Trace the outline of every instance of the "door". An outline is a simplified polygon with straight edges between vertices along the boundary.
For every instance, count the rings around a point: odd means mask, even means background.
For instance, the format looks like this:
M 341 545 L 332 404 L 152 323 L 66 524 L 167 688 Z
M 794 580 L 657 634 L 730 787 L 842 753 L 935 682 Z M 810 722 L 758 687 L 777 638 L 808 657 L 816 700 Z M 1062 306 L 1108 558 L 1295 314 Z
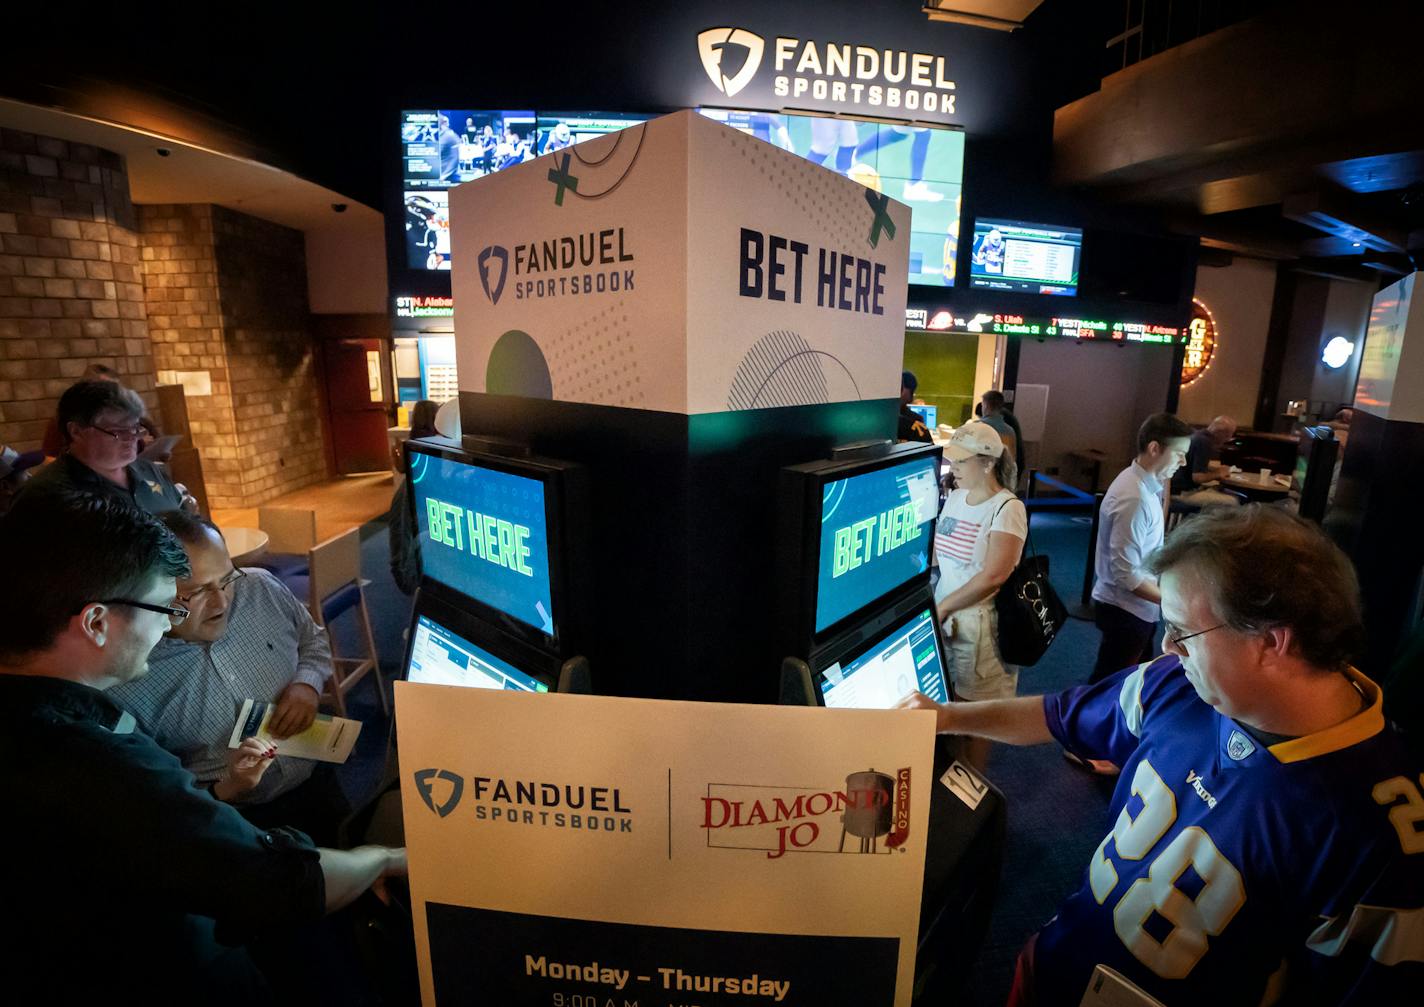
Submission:
M 341 475 L 369 472 L 387 471 L 391 468 L 387 429 L 389 424 L 389 384 L 386 368 L 389 348 L 382 339 L 331 339 L 323 342 L 323 375 L 335 469 Z

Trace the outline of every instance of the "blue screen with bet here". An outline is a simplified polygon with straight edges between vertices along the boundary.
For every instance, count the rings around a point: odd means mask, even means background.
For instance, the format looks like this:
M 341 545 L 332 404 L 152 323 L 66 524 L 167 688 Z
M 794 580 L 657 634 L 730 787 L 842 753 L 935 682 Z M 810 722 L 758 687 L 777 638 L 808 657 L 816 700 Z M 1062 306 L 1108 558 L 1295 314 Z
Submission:
M 555 614 L 552 603 L 544 486 L 542 481 L 413 451 L 409 476 L 413 486 L 422 572 L 427 577 L 550 635 L 555 633 Z
M 936 458 L 929 454 L 904 463 L 827 483 L 823 490 L 815 629 L 818 633 L 929 569 L 931 529 L 938 512 L 939 496 Z

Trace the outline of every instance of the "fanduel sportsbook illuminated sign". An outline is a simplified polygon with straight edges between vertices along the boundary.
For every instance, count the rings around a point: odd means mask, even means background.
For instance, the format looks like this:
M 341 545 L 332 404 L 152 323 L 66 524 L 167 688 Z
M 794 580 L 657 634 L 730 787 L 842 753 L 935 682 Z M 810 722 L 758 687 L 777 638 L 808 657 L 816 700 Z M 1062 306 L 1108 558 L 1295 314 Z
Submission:
M 825 42 L 781 35 L 771 39 L 741 27 L 713 27 L 699 32 L 696 43 L 701 65 L 714 85 L 725 97 L 734 97 L 760 77 L 769 77 L 771 94 L 799 105 L 808 100 L 892 113 L 955 114 L 956 82 L 949 77 L 948 59 L 942 55 L 873 46 L 858 42 Z

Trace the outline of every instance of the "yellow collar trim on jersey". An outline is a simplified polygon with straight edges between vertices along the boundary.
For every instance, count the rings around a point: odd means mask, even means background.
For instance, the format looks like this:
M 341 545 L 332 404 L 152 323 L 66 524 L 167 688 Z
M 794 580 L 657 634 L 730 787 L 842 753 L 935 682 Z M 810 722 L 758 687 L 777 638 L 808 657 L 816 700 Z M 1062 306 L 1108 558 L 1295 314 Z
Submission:
M 1383 730 L 1385 723 L 1382 711 L 1382 692 L 1374 682 L 1352 667 L 1346 669 L 1346 676 L 1359 688 L 1369 704 L 1364 710 L 1344 722 L 1316 733 L 1271 746 L 1268 750 L 1281 763 L 1297 762 L 1343 749 L 1368 739 Z

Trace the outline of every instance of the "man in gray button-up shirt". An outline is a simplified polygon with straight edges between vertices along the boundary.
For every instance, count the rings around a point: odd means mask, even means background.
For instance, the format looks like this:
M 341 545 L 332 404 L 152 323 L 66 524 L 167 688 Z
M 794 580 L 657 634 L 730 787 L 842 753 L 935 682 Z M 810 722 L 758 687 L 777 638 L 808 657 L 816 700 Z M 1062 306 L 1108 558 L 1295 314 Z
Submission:
M 280 581 L 263 569 L 235 569 L 219 531 L 206 520 L 177 512 L 159 517 L 182 542 L 192 568 L 191 576 L 178 582 L 178 602 L 190 610 L 189 617 L 160 641 L 148 658 L 149 673 L 110 691 L 107 695 L 127 709 L 161 746 L 177 755 L 188 770 L 217 797 L 241 805 L 246 815 L 253 805 L 264 805 L 310 781 L 316 762 L 278 755 L 252 790 L 228 776 L 228 743 L 239 711 L 247 698 L 278 704 L 269 729 L 280 738 L 301 732 L 313 722 L 321 692 L 333 669 L 326 632 L 315 624 L 307 610 Z

